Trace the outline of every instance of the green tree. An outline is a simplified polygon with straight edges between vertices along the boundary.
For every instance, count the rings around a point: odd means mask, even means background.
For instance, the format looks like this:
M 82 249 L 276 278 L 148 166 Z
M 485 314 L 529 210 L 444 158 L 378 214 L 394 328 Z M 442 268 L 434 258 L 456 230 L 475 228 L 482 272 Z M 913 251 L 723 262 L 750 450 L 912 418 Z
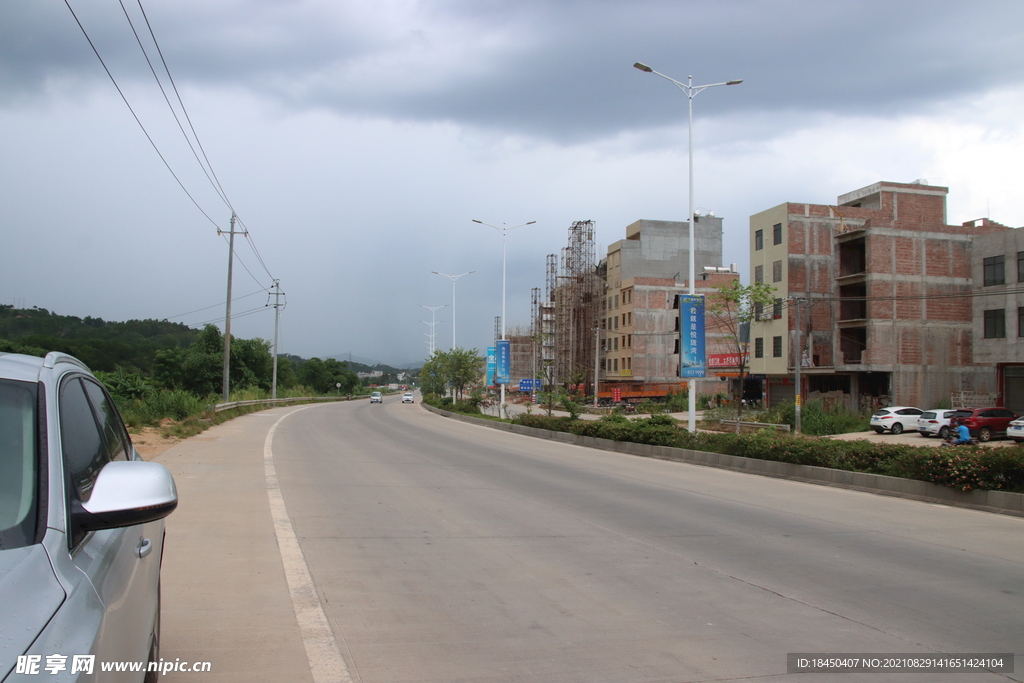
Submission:
M 738 278 L 727 283 L 716 286 L 716 291 L 706 297 L 706 310 L 726 332 L 738 355 L 739 371 L 739 395 L 734 398 L 737 408 L 737 434 L 740 430 L 739 422 L 742 418 L 743 400 L 743 392 L 747 368 L 747 354 L 749 347 L 750 328 L 762 319 L 764 309 L 776 305 L 775 288 L 764 283 L 741 284 Z M 748 330 L 747 335 L 743 334 L 744 329 Z

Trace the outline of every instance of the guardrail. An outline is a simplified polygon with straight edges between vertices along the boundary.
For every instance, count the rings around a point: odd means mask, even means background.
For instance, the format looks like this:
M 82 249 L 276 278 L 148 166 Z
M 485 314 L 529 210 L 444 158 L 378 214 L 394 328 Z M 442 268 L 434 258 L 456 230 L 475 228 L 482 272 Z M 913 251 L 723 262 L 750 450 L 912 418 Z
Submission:
M 756 429 L 761 429 L 772 428 L 778 431 L 782 431 L 787 432 L 791 431 L 791 426 L 787 424 L 761 423 L 756 422 L 740 421 L 739 424 L 741 429 L 745 428 Z M 738 422 L 735 420 L 720 420 L 720 425 L 735 427 Z
M 214 412 L 219 412 L 240 406 L 266 404 L 279 405 L 301 402 L 338 401 L 352 400 L 354 398 L 364 398 L 361 396 L 357 397 L 347 396 L 337 396 L 333 397 L 304 397 L 273 399 L 266 399 L 243 401 L 238 401 L 213 405 Z

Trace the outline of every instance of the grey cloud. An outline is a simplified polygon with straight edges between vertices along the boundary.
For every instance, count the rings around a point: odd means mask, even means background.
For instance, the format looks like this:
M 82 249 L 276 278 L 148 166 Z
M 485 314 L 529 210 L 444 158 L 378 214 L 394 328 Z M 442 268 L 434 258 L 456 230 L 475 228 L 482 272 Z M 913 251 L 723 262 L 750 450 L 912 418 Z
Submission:
M 268 1 L 155 5 L 148 10 L 178 81 L 209 86 L 228 84 L 245 87 L 290 108 L 326 107 L 339 113 L 419 121 L 447 121 L 567 142 L 599 138 L 625 130 L 678 123 L 686 101 L 670 84 L 629 68 L 638 59 L 682 81 L 692 72 L 698 83 L 740 77 L 747 81 L 736 91 L 699 100 L 703 116 L 741 111 L 871 113 L 913 110 L 999 86 L 1019 84 L 1024 71 L 1019 44 L 1022 9 L 1015 3 L 931 2 L 923 12 L 920 3 L 874 1 L 855 3 L 716 1 L 679 3 L 660 0 L 644 2 L 439 2 L 423 4 L 391 25 L 386 3 L 377 17 L 355 4 Z M 0 14 L 0 70 L 10 90 L 39 88 L 49 75 L 75 73 L 98 77 L 98 64 L 83 57 L 83 43 L 69 16 L 43 3 L 9 0 Z M 103 52 L 135 78 L 146 74 L 121 12 L 108 8 L 104 14 L 94 8 L 81 14 Z

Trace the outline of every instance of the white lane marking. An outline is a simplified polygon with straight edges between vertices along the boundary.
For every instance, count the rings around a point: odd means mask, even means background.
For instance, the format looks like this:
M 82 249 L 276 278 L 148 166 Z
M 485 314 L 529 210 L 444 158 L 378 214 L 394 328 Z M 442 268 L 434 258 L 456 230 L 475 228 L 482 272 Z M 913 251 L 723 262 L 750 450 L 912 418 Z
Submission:
M 295 613 L 312 675 L 315 683 L 352 683 L 352 679 L 339 649 L 316 591 L 306 562 L 288 514 L 279 484 L 273 459 L 272 442 L 277 427 L 286 418 L 305 407 L 281 416 L 271 427 L 265 441 L 264 450 L 265 476 L 270 507 L 282 561 Z

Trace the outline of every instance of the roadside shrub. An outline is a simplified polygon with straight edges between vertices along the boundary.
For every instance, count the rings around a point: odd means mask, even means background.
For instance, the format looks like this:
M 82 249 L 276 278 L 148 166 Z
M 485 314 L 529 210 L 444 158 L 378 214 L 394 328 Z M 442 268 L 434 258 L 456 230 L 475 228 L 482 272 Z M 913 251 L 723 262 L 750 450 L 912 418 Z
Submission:
M 870 443 L 862 441 L 845 441 L 784 434 L 769 430 L 741 435 L 713 432 L 690 432 L 681 428 L 671 416 L 657 415 L 647 419 L 629 420 L 620 415 L 609 415 L 594 421 L 536 415 L 519 415 L 512 422 L 527 426 L 612 440 L 660 445 L 760 459 L 899 477 L 931 482 L 960 490 L 984 489 L 1024 492 L 1024 455 L 1019 448 L 989 448 L 977 446 L 960 446 L 953 448 Z

